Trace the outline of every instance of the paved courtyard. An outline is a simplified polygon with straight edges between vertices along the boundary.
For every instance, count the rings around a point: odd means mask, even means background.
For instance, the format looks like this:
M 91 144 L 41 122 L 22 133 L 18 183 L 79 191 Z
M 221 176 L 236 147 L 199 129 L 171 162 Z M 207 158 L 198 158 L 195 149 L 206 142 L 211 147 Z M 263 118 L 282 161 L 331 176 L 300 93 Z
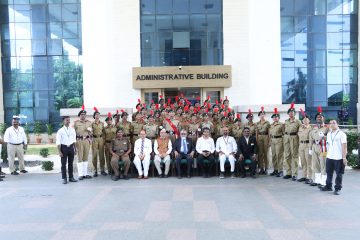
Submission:
M 178 179 L 173 177 L 166 179 L 151 178 L 147 180 L 130 179 L 115 182 L 104 176 L 65 185 L 61 183 L 60 174 L 48 174 L 32 173 L 15 176 L 7 175 L 4 182 L 0 182 L 0 239 L 32 239 L 36 240 L 47 239 L 58 240 L 125 239 L 150 240 L 169 239 L 173 240 L 182 239 L 190 240 L 203 239 L 359 239 L 360 219 L 360 171 L 347 170 L 344 179 L 344 189 L 339 197 L 327 192 L 321 192 L 316 188 L 300 183 L 268 176 L 262 176 L 255 179 L 248 178 L 244 179 L 220 179 L 216 177 L 205 179 L 199 177 Z

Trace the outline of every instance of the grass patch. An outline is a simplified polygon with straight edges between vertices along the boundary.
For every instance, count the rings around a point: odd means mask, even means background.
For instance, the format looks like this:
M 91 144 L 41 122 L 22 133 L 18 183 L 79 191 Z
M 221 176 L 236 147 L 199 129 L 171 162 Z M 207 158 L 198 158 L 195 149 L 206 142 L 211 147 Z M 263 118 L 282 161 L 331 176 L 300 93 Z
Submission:
M 27 148 L 26 154 L 31 155 L 39 155 L 40 150 L 43 148 L 47 148 L 49 150 L 48 154 L 51 155 L 57 155 L 58 153 L 57 146 L 54 144 L 41 144 L 39 145 L 28 145 L 28 150 Z

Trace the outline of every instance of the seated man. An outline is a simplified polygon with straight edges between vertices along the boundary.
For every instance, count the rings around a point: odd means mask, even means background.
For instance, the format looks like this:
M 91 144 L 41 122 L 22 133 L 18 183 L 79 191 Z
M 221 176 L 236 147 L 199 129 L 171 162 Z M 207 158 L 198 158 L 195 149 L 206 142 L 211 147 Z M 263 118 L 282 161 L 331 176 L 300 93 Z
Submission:
M 229 136 L 229 129 L 226 125 L 222 130 L 223 132 L 223 136 L 218 138 L 216 142 L 216 150 L 219 154 L 220 165 L 220 169 L 221 173 L 220 172 L 220 177 L 222 180 L 225 176 L 224 177 L 225 169 L 225 163 L 226 159 L 228 159 L 230 163 L 231 169 L 231 178 L 234 178 L 235 176 L 234 172 L 235 168 L 235 164 L 236 158 L 235 160 L 235 155 L 237 151 L 237 144 L 234 138 L 235 137 Z
M 245 179 L 246 175 L 245 165 L 248 164 L 250 165 L 251 175 L 254 178 L 256 178 L 255 173 L 256 173 L 257 157 L 257 144 L 256 139 L 254 136 L 250 136 L 250 128 L 246 126 L 243 130 L 243 136 L 239 139 L 238 144 L 238 150 L 240 155 L 239 159 L 240 161 L 240 165 L 241 177 Z
M 167 178 L 170 167 L 170 163 L 171 159 L 170 158 L 170 154 L 172 151 L 172 145 L 171 141 L 168 136 L 165 128 L 160 129 L 160 137 L 157 138 L 154 142 L 154 153 L 156 154 L 154 158 L 154 162 L 159 175 L 159 177 L 163 178 L 163 177 Z M 161 167 L 161 162 L 162 160 L 165 165 L 165 170 L 164 175 L 163 175 Z
M 148 173 L 150 162 L 150 155 L 152 152 L 152 144 L 150 139 L 146 138 L 146 132 L 145 130 L 141 130 L 139 134 L 140 138 L 135 141 L 134 152 L 135 156 L 134 159 L 134 163 L 137 169 L 138 173 L 139 174 L 138 179 L 148 179 Z M 142 169 L 143 166 L 144 172 Z
M 176 165 L 178 178 L 182 178 L 181 169 L 181 161 L 182 159 L 186 159 L 187 163 L 187 177 L 190 178 L 191 176 L 191 168 L 192 168 L 194 152 L 192 139 L 188 137 L 187 136 L 187 131 L 183 128 L 180 133 L 180 138 L 177 138 L 175 142 L 175 148 L 174 146 L 175 153 Z
M 215 151 L 215 146 L 214 141 L 210 136 L 210 129 L 206 127 L 202 129 L 203 133 L 203 136 L 198 139 L 196 145 L 196 150 L 198 153 L 198 155 L 197 159 L 200 167 L 201 168 L 203 173 L 203 177 L 209 177 L 210 175 L 210 170 L 215 161 L 215 159 L 213 154 Z
M 120 172 L 119 161 L 123 161 L 124 163 L 124 178 L 125 180 L 129 179 L 127 174 L 130 166 L 130 160 L 129 155 L 131 151 L 131 144 L 128 138 L 123 137 L 124 133 L 122 128 L 121 128 L 117 130 L 116 134 L 116 138 L 111 141 L 110 150 L 110 152 L 112 156 L 111 161 L 111 165 L 114 172 L 114 176 L 111 178 L 115 181 L 119 180 L 120 178 Z

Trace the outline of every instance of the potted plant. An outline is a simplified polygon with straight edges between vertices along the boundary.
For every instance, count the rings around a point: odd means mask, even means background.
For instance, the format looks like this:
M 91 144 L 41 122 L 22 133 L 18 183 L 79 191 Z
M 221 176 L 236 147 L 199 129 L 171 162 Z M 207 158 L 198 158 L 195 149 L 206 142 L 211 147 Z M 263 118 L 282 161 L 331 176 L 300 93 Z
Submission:
M 54 141 L 54 139 L 52 135 L 53 133 L 53 127 L 51 123 L 50 123 L 46 124 L 47 131 L 49 144 L 50 143 L 53 143 Z
M 42 131 L 42 123 L 40 121 L 36 121 L 34 125 L 34 128 L 35 140 L 37 144 L 40 144 L 42 139 L 41 135 Z

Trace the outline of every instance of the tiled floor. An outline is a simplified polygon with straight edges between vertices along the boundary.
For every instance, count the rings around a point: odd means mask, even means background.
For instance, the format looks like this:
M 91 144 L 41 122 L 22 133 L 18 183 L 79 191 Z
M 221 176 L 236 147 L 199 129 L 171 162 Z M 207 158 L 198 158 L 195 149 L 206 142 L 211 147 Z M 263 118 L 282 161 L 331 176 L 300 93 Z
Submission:
M 76 240 L 107 239 L 143 239 L 147 240 L 156 239 L 186 240 L 215 239 L 359 239 L 360 219 L 360 171 L 347 170 L 344 179 L 344 188 L 341 196 L 335 196 L 328 192 L 321 192 L 316 188 L 300 183 L 268 176 L 262 176 L 256 179 L 229 179 L 220 179 L 216 177 L 205 179 L 198 177 L 187 179 L 170 178 L 166 179 L 151 178 L 147 180 L 130 179 L 113 182 L 107 177 L 102 176 L 94 179 L 62 185 L 59 174 L 22 174 L 18 176 L 6 176 L 5 181 L 0 183 L 0 239 L 32 239 L 36 240 L 47 239 Z

